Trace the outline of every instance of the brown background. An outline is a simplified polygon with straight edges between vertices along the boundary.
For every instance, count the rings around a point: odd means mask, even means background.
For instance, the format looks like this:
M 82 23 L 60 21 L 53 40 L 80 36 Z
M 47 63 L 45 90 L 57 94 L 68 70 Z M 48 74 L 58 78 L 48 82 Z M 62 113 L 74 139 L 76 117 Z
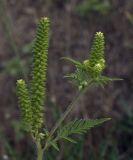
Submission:
M 68 0 L 64 1 L 60 0 L 39 0 L 35 1 L 31 0 L 0 0 L 0 155 L 2 160 L 6 157 L 14 160 L 16 155 L 21 159 L 23 157 L 26 159 L 29 155 L 25 154 L 30 151 L 28 148 L 33 145 L 28 135 L 21 133 L 19 124 L 20 114 L 17 102 L 15 86 L 16 80 L 20 78 L 24 78 L 28 81 L 30 78 L 30 67 L 32 54 L 31 51 L 31 43 L 34 37 L 37 22 L 40 17 L 47 16 L 51 19 L 49 52 L 48 58 L 48 66 L 47 97 L 45 114 L 47 118 L 48 126 L 51 127 L 56 118 L 65 110 L 66 106 L 70 103 L 76 92 L 76 88 L 63 77 L 64 75 L 73 71 L 74 69 L 73 65 L 60 59 L 62 57 L 71 57 L 77 60 L 83 60 L 88 57 L 90 44 L 93 36 L 96 31 L 102 31 L 105 35 L 106 45 L 105 54 L 107 66 L 104 74 L 114 77 L 118 77 L 123 79 L 123 81 L 112 82 L 105 86 L 105 88 L 96 87 L 87 92 L 85 96 L 81 99 L 76 108 L 68 119 L 76 117 L 85 118 L 108 117 L 112 117 L 112 120 L 101 127 L 98 127 L 85 136 L 83 155 L 82 160 L 88 160 L 90 151 L 92 149 L 98 160 L 99 152 L 99 144 L 110 134 L 110 141 L 115 141 L 118 153 L 119 160 L 129 160 L 133 157 L 130 144 L 128 147 L 128 141 L 133 143 L 133 136 L 121 131 L 121 121 L 128 124 L 128 118 L 133 119 L 132 109 L 133 95 L 133 22 L 133 17 L 132 13 L 133 7 L 133 0 L 110 0 L 111 9 L 108 12 L 104 14 L 98 11 L 91 11 L 82 17 L 76 9 L 82 2 L 79 0 Z M 64 155 L 63 148 L 58 154 L 57 159 L 63 159 Z M 133 134 L 133 129 L 131 129 L 133 121 L 131 119 L 128 128 Z M 120 142 L 126 134 L 127 139 L 124 142 L 124 147 Z M 108 160 L 106 153 L 104 159 Z M 112 158 L 111 160 L 116 160 Z

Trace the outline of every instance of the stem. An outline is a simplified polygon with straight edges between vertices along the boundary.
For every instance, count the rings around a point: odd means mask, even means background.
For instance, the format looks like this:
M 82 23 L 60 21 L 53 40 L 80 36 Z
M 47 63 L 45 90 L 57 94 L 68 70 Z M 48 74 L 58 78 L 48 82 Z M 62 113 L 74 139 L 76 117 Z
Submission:
M 43 150 L 40 142 L 39 140 L 36 144 L 37 150 L 37 160 L 43 160 Z
M 46 141 L 45 146 L 43 150 L 45 150 L 46 149 L 48 140 L 49 140 L 58 128 L 64 120 L 74 107 L 76 103 L 79 99 L 82 94 L 87 90 L 85 89 L 81 90 L 83 91 L 79 91 L 74 99 L 69 105 L 64 113 L 59 120 L 58 122 L 57 120 L 57 122 L 51 131 Z

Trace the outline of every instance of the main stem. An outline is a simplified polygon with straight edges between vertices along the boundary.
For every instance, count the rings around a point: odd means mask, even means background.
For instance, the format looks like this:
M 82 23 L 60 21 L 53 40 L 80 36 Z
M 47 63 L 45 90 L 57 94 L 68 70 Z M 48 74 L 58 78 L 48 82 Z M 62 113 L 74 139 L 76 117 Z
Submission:
M 43 151 L 40 141 L 37 141 L 36 145 L 37 151 L 37 160 L 43 160 Z

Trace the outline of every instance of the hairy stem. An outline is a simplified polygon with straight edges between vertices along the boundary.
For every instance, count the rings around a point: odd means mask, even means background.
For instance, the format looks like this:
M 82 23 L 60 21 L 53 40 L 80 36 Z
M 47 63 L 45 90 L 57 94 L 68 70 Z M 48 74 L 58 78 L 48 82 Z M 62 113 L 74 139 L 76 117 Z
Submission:
M 76 96 L 73 100 L 69 105 L 64 113 L 61 117 L 57 122 L 51 131 L 48 138 L 47 138 L 44 149 L 42 150 L 45 150 L 47 146 L 47 141 L 52 137 L 55 132 L 59 127 L 64 120 L 74 107 L 76 103 L 86 90 L 86 88 L 84 89 L 83 90 L 78 92 Z

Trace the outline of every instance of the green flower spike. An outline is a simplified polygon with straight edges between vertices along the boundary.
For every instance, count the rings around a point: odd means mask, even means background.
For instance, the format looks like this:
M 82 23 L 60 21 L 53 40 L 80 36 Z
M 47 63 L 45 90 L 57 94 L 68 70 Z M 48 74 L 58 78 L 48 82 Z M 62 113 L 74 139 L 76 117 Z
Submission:
M 43 121 L 43 106 L 44 98 L 46 94 L 46 89 L 44 81 L 45 83 L 46 81 L 47 62 L 48 46 L 48 41 L 49 23 L 49 19 L 45 17 L 46 18 L 41 18 L 41 19 L 38 25 L 36 36 L 33 48 L 33 56 L 32 73 L 31 90 L 32 108 L 34 116 L 33 117 L 33 127 L 35 131 L 36 131 L 42 127 Z
M 105 67 L 104 50 L 105 46 L 104 48 L 105 41 L 104 43 L 104 36 L 102 32 L 96 32 L 92 45 L 90 52 L 90 54 L 89 59 L 84 60 L 82 63 L 78 61 L 76 61 L 70 58 L 65 58 L 65 59 L 70 61 L 75 64 L 76 69 L 75 73 L 69 74 L 65 77 L 67 77 L 71 80 L 74 80 L 79 89 L 80 90 L 81 90 L 90 85 L 97 84 L 102 86 L 106 83 L 111 80 L 121 80 L 119 79 L 114 79 L 104 76 L 102 76 L 102 71 L 103 71 Z
M 17 89 L 18 99 L 21 111 L 23 124 L 24 125 L 24 129 L 31 132 L 32 128 L 32 120 L 33 116 L 32 118 L 31 102 L 29 98 L 29 94 L 28 91 L 27 86 L 24 80 L 20 79 L 21 80 L 17 80 Z
M 102 32 L 96 32 L 96 34 L 95 34 L 91 49 L 90 54 L 90 65 L 92 66 L 96 66 L 94 65 L 100 62 L 98 61 L 104 60 L 104 51 L 105 45 L 104 47 L 105 43 L 104 40 L 104 36 Z

